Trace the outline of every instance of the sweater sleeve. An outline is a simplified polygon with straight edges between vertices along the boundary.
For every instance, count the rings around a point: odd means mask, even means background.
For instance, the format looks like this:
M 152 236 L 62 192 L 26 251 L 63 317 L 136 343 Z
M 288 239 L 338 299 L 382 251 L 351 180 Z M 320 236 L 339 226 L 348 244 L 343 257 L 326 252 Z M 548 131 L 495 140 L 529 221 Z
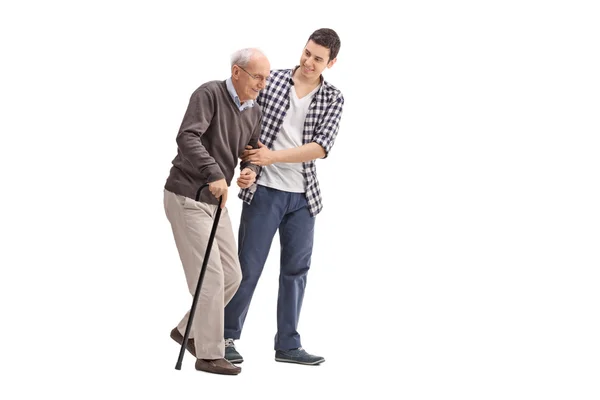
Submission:
M 212 182 L 226 178 L 215 160 L 208 152 L 204 146 L 201 139 L 204 134 L 210 125 L 214 114 L 215 108 L 214 100 L 209 91 L 203 88 L 200 88 L 192 94 L 176 140 L 179 149 L 184 159 L 200 172 L 201 178 L 207 182 Z
M 258 143 L 261 131 L 262 119 L 262 113 L 257 123 L 253 132 L 250 140 L 248 144 L 254 149 L 258 149 Z M 245 168 L 249 168 L 255 172 L 258 175 L 261 167 L 247 161 L 245 162 L 241 162 L 240 166 L 240 170 L 243 170 Z

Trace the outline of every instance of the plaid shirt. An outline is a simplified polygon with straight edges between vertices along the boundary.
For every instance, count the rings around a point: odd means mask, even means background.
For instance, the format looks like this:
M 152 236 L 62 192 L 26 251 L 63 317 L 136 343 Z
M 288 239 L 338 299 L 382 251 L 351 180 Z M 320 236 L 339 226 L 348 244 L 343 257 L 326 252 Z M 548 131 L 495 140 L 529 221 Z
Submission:
M 338 132 L 344 101 L 342 94 L 337 88 L 326 82 L 321 76 L 321 86 L 314 96 L 305 119 L 303 133 L 303 144 L 314 142 L 322 146 L 325 151 L 325 158 L 327 157 L 333 145 Z M 271 150 L 279 132 L 290 104 L 290 90 L 293 83 L 292 77 L 294 69 L 272 70 L 268 86 L 262 90 L 257 100 L 262 109 L 263 117 L 261 130 L 260 141 Z M 305 193 L 308 204 L 310 215 L 314 217 L 323 209 L 321 194 L 316 172 L 315 160 L 303 162 L 303 175 L 305 179 Z M 239 197 L 250 205 L 256 188 L 256 183 L 249 188 L 240 190 Z M 262 169 L 261 168 L 256 179 L 257 183 Z

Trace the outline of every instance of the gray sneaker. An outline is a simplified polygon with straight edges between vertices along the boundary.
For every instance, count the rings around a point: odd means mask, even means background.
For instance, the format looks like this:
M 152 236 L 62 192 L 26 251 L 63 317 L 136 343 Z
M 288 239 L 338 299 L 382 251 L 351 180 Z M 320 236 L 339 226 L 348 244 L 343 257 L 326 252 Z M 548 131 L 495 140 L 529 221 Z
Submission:
M 225 339 L 225 359 L 234 364 L 239 364 L 243 362 L 243 358 L 238 352 L 235 347 L 234 340 L 235 339 Z
M 312 355 L 308 353 L 301 347 L 297 349 L 287 350 L 277 350 L 275 354 L 275 360 L 279 362 L 285 362 L 301 364 L 306 365 L 317 365 L 325 361 L 324 357 Z

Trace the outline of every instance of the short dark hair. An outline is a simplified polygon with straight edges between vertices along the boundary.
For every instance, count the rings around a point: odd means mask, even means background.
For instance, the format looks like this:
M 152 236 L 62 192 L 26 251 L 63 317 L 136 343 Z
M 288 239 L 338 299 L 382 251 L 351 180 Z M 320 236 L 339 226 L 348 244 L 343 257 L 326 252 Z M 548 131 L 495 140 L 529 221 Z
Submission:
M 341 42 L 339 37 L 336 32 L 332 29 L 325 28 L 321 28 L 313 32 L 310 36 L 307 42 L 311 40 L 317 44 L 322 46 L 330 50 L 329 61 L 337 57 L 341 46 Z

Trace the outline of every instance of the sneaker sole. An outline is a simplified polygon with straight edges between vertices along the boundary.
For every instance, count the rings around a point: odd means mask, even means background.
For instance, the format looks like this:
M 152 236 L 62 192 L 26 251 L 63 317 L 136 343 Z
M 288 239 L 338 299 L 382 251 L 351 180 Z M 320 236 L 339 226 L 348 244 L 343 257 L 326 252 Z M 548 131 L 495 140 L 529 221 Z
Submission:
M 225 357 L 227 360 L 233 364 L 240 364 L 244 362 L 243 358 L 241 359 L 229 359 Z
M 313 362 L 303 362 L 295 360 L 293 360 L 278 358 L 276 356 L 275 361 L 282 362 L 292 363 L 304 365 L 318 365 L 324 362 L 325 361 L 324 359 L 315 361 Z

